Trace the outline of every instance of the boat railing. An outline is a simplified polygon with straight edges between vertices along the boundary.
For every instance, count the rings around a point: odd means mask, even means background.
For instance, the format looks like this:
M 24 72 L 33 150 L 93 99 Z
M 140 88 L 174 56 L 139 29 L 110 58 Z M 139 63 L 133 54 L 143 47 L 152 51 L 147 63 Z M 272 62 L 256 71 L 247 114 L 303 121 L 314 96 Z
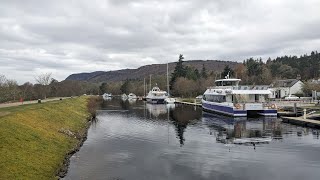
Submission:
M 244 85 L 240 86 L 211 86 L 206 89 L 225 89 L 240 90 L 268 90 L 269 88 L 268 86 L 256 85 L 258 86 L 250 85 Z

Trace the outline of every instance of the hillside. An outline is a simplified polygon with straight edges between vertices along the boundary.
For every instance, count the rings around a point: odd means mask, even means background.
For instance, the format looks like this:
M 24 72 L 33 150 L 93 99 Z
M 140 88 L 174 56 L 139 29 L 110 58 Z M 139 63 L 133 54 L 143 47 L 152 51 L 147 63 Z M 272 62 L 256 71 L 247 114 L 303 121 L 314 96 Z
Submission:
M 105 71 L 98 71 L 90 73 L 83 73 L 73 74 L 67 77 L 66 80 L 75 80 L 82 81 L 97 82 L 114 81 L 112 82 L 118 81 L 122 81 L 128 79 L 141 79 L 149 77 L 149 75 L 164 75 L 166 72 L 166 64 L 153 64 L 151 65 L 142 66 L 136 69 L 125 69 L 121 70 L 104 72 Z M 207 72 L 215 71 L 219 72 L 222 71 L 225 66 L 228 65 L 233 69 L 238 62 L 227 61 L 209 60 L 190 60 L 184 62 L 184 65 L 189 66 L 196 68 L 200 71 L 204 63 Z M 169 63 L 169 72 L 173 72 L 175 67 L 176 63 Z

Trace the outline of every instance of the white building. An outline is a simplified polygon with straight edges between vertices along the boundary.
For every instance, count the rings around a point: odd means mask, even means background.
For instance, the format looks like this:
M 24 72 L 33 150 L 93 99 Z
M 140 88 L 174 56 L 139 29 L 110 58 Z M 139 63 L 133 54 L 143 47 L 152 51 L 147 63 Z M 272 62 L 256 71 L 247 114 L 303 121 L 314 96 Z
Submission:
M 288 79 L 284 80 L 276 80 L 272 85 L 271 83 L 271 88 L 270 88 L 273 93 L 274 94 L 270 95 L 270 98 L 282 98 L 289 95 L 298 94 L 302 94 L 302 88 L 304 83 L 299 80 L 295 79 Z

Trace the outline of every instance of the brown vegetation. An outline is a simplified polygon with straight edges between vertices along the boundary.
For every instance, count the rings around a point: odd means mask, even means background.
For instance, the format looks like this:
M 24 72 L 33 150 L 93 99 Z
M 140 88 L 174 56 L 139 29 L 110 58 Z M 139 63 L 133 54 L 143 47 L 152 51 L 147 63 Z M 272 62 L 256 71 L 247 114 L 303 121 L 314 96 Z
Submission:
M 96 117 L 96 111 L 100 108 L 103 101 L 102 97 L 100 96 L 90 96 L 92 97 L 88 98 L 87 107 L 88 111 L 91 115 L 92 119 L 95 119 Z

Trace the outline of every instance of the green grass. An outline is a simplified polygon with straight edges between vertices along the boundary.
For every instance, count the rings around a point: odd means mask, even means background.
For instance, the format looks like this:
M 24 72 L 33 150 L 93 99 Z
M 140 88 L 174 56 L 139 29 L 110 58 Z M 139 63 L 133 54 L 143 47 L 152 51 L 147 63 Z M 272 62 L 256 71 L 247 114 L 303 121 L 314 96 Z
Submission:
M 56 179 L 55 175 L 63 163 L 65 155 L 80 141 L 58 132 L 61 128 L 68 129 L 73 132 L 84 133 L 86 128 L 88 114 L 86 105 L 88 100 L 85 96 L 79 98 L 65 99 L 61 101 L 55 101 L 38 104 L 23 105 L 14 107 L 2 108 L 0 110 L 0 179 Z

